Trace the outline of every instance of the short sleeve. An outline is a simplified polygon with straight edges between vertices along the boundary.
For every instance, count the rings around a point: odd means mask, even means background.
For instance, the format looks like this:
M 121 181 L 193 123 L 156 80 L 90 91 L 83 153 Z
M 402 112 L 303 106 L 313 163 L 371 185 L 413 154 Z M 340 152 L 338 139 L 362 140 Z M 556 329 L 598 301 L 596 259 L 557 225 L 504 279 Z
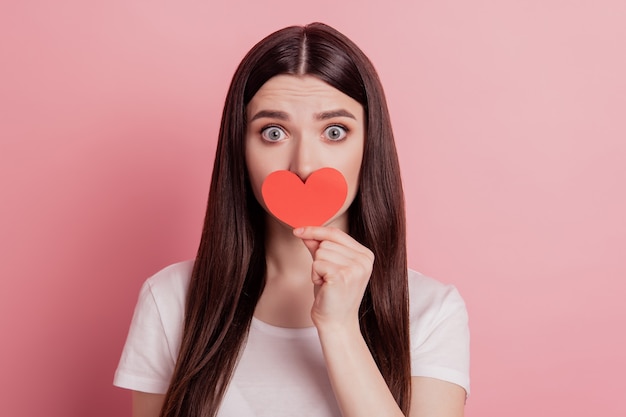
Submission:
M 411 294 L 411 362 L 412 376 L 422 376 L 435 378 L 454 383 L 463 387 L 468 395 L 470 391 L 469 364 L 469 357 L 470 339 L 467 310 L 463 299 L 455 287 L 450 285 L 446 285 L 412 271 L 409 273 Z
M 129 331 L 119 364 L 114 377 L 114 385 L 120 387 L 144 392 L 162 394 L 167 391 L 175 364 L 156 300 L 152 290 L 150 280 L 147 280 L 142 286 Z

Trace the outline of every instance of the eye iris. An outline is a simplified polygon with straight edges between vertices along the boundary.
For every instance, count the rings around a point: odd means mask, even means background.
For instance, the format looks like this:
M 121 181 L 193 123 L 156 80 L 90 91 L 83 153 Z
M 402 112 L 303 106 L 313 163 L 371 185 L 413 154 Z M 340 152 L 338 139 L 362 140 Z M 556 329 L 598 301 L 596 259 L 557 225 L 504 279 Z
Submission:
M 280 129 L 276 128 L 270 128 L 266 133 L 269 140 L 273 140 L 273 141 L 281 139 L 281 133 Z
M 328 137 L 331 139 L 336 140 L 341 138 L 342 136 L 342 130 L 338 127 L 330 127 L 327 131 Z

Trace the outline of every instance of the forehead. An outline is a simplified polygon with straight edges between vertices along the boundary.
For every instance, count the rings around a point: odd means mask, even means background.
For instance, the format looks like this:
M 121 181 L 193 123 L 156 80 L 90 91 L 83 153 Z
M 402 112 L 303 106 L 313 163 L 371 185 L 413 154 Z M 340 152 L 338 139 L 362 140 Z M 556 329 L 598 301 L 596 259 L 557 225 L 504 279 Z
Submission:
M 321 112 L 333 109 L 344 108 L 351 110 L 362 117 L 362 106 L 357 101 L 321 80 L 313 76 L 307 75 L 303 76 L 295 75 L 278 75 L 268 80 L 255 94 L 247 107 L 248 116 L 262 109 L 272 109 L 290 112 L 303 111 Z

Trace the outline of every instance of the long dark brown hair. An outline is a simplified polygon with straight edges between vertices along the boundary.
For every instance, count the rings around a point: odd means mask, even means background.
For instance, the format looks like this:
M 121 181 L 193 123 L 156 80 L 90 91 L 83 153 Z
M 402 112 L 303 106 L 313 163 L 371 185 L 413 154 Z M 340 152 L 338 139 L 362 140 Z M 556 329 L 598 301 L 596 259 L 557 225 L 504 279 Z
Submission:
M 222 118 L 205 220 L 200 244 L 189 285 L 182 342 L 174 373 L 160 417 L 207 417 L 216 415 L 246 340 L 254 310 L 265 284 L 264 211 L 253 196 L 247 174 L 244 155 L 247 104 L 266 81 L 279 74 L 310 75 L 317 77 L 362 104 L 366 115 L 366 137 L 357 195 L 349 210 L 349 234 L 376 254 L 369 284 L 360 307 L 360 324 L 362 333 L 381 372 L 400 408 L 408 415 L 410 396 L 410 359 L 404 202 L 397 156 L 383 89 L 371 62 L 354 43 L 334 29 L 324 24 L 315 23 L 302 27 L 289 27 L 273 33 L 254 46 L 244 58 L 235 73 L 227 95 Z

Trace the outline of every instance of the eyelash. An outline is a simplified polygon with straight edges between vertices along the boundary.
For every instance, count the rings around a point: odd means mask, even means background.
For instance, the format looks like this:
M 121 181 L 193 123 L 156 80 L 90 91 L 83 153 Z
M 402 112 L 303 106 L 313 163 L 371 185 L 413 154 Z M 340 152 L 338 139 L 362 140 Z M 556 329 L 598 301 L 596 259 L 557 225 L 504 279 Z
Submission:
M 344 135 L 342 138 L 338 139 L 333 139 L 327 138 L 326 140 L 330 142 L 336 143 L 344 141 L 348 136 L 350 132 L 350 129 L 344 125 L 340 124 L 331 124 L 324 128 L 323 132 L 325 132 L 331 128 L 336 127 L 334 128 L 339 128 L 344 131 Z
M 271 125 L 267 125 L 260 129 L 260 134 L 263 139 L 264 140 L 270 143 L 278 142 L 282 140 L 283 139 L 277 140 L 272 140 L 265 137 L 265 132 L 270 129 L 273 128 L 279 129 L 283 134 L 283 135 L 287 135 L 285 131 L 282 127 L 278 125 L 270 124 Z
M 324 134 L 328 129 L 333 128 L 338 128 L 344 131 L 344 137 L 337 139 L 331 139 L 326 136 L 325 140 L 329 142 L 336 143 L 344 141 L 350 133 L 350 129 L 346 126 L 342 124 L 337 123 L 326 126 L 323 130 Z M 275 142 L 279 142 L 283 139 L 275 140 L 271 140 L 265 136 L 265 132 L 270 129 L 273 128 L 279 129 L 285 136 L 286 134 L 285 129 L 279 125 L 272 124 L 266 125 L 260 129 L 259 133 L 264 140 L 271 143 Z

